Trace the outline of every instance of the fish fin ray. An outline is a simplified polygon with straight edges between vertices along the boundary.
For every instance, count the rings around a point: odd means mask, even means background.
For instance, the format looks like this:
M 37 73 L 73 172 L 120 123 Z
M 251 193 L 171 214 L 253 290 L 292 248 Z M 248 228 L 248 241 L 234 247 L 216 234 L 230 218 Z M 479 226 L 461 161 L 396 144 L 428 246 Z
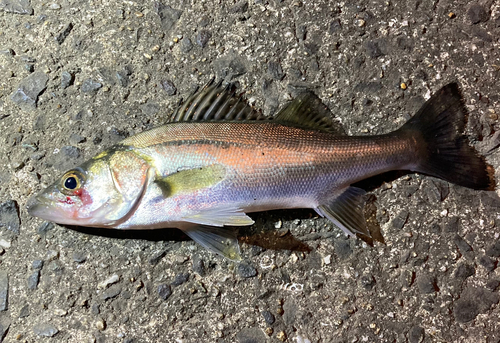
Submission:
M 226 258 L 233 261 L 241 261 L 240 249 L 235 230 L 226 228 L 203 225 L 195 225 L 193 226 L 189 226 L 180 229 L 184 232 L 193 240 L 205 248 Z
M 246 226 L 254 224 L 254 221 L 248 216 L 239 208 L 235 207 L 229 207 L 225 206 L 225 207 L 214 208 L 208 209 L 186 216 L 182 218 L 184 221 L 196 224 L 204 225 L 221 227 L 226 225 L 229 226 Z
M 179 106 L 172 116 L 170 122 L 191 122 L 214 121 L 241 121 L 270 120 L 257 111 L 244 100 L 241 95 L 236 96 L 234 84 L 229 83 L 223 85 L 221 81 L 214 83 L 213 77 L 201 90 L 194 93 L 184 102 Z
M 329 203 L 319 206 L 315 210 L 322 216 L 326 217 L 350 236 L 355 236 L 355 234 L 359 234 L 370 237 L 363 211 L 365 203 L 365 198 L 366 192 L 359 188 L 351 186 L 345 190 L 342 194 Z
M 345 131 L 339 123 L 333 120 L 332 112 L 328 108 L 313 92 L 306 91 L 301 93 L 278 113 L 275 117 L 275 121 L 280 123 L 328 132 L 340 136 L 346 135 Z

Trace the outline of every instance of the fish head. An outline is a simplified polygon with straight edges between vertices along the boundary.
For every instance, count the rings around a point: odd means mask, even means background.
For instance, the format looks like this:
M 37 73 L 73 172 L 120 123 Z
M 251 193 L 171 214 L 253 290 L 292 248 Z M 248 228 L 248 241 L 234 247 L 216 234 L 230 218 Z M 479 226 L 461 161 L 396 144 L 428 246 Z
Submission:
M 115 153 L 111 157 L 107 154 L 100 154 L 104 157 L 94 158 L 80 166 L 66 172 L 54 183 L 28 201 L 28 212 L 33 216 L 61 224 L 71 225 L 101 227 L 112 227 L 125 220 L 138 202 L 144 188 L 148 172 L 147 168 L 140 168 L 137 173 L 130 161 L 125 160 Z M 130 187 L 137 187 L 130 191 Z M 130 184 L 125 185 L 129 180 Z

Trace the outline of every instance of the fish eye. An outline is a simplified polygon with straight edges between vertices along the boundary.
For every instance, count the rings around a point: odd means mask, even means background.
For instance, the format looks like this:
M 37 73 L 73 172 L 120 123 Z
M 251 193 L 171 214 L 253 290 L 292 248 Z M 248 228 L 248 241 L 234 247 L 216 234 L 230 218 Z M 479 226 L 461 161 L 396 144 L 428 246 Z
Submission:
M 72 190 L 76 189 L 78 186 L 78 182 L 76 178 L 77 177 L 72 176 L 68 176 L 70 177 L 67 177 L 64 183 L 64 187 L 67 189 Z
M 82 174 L 76 171 L 73 171 L 69 172 L 63 177 L 62 182 L 63 189 L 67 191 L 74 191 L 80 189 L 84 180 L 84 179 Z

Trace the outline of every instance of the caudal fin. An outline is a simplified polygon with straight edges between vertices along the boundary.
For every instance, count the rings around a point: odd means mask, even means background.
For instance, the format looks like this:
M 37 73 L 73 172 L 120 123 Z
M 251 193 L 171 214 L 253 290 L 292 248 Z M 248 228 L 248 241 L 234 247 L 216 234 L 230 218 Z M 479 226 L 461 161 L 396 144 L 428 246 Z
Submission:
M 415 116 L 410 119 L 400 130 L 405 134 L 410 134 L 418 140 L 419 149 L 418 153 L 419 159 L 416 164 L 415 171 L 434 176 L 455 184 L 478 190 L 495 190 L 494 169 L 486 162 L 484 157 L 479 155 L 468 143 L 468 139 L 463 134 L 467 118 L 467 111 L 459 87 L 456 83 L 451 83 L 443 87 L 424 104 Z

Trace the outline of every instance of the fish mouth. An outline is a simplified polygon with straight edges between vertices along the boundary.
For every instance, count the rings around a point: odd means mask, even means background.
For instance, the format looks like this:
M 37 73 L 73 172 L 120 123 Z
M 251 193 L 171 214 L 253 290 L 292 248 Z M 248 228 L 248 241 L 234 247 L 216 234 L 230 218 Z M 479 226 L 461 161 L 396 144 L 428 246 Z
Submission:
M 49 214 L 50 208 L 50 204 L 43 198 L 38 197 L 40 196 L 33 196 L 33 197 L 29 199 L 26 205 L 26 208 L 28 212 L 31 216 L 39 217 L 47 220 L 46 215 Z

